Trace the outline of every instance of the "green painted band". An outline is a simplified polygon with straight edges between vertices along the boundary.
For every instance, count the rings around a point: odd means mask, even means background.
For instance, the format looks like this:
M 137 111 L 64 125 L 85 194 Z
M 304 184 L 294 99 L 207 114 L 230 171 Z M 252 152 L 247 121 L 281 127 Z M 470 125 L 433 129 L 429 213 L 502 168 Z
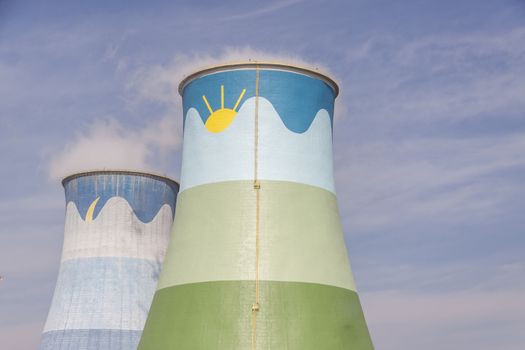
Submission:
M 319 350 L 372 350 L 373 346 L 365 321 L 357 293 L 343 288 L 307 283 L 260 281 L 260 309 L 257 313 L 256 334 L 256 349 Z M 254 300 L 255 285 L 253 281 L 222 281 L 181 285 L 159 290 L 155 295 L 138 350 L 207 350 L 211 349 L 226 350 L 245 350 L 251 348 L 252 325 L 251 320 L 251 307 Z
M 259 258 L 260 279 L 278 281 L 292 281 L 325 284 L 355 290 L 355 285 L 349 263 L 340 221 L 335 194 L 318 187 L 289 182 L 275 181 L 260 181 L 260 211 Z M 193 187 L 179 194 L 172 237 L 159 282 L 158 289 L 176 285 L 219 280 L 250 280 L 255 278 L 255 192 L 252 181 L 231 181 Z

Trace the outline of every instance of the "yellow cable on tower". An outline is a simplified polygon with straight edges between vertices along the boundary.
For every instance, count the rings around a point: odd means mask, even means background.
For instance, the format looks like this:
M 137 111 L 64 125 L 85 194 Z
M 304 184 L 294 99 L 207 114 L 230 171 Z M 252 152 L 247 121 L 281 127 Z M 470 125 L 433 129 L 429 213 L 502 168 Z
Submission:
M 255 237 L 255 301 L 252 305 L 252 338 L 251 342 L 252 346 L 252 350 L 256 350 L 257 318 L 257 314 L 260 309 L 260 297 L 259 274 L 259 246 L 260 224 L 260 184 L 258 178 L 258 154 L 259 132 L 259 116 L 258 112 L 259 106 L 259 76 L 260 74 L 259 67 L 257 64 L 256 69 L 255 96 L 254 146 L 254 176 L 253 187 L 255 191 L 256 198 Z

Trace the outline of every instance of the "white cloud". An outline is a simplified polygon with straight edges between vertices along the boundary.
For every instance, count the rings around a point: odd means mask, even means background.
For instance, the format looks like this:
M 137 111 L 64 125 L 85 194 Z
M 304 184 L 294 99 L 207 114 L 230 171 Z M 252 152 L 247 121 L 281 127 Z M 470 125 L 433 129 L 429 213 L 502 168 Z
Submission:
M 448 262 L 437 265 L 433 264 L 406 264 L 385 266 L 371 259 L 365 265 L 364 271 L 371 284 L 360 295 L 368 324 L 377 349 L 401 350 L 416 349 L 440 350 L 444 348 L 454 350 L 471 349 L 474 343 L 476 349 L 485 350 L 492 349 L 519 350 L 525 345 L 525 334 L 521 331 L 525 325 L 525 282 L 524 278 L 525 266 L 521 261 L 495 264 L 496 262 L 484 256 L 476 261 L 466 262 Z
M 469 33 L 461 35 L 449 35 L 433 36 L 421 38 L 408 43 L 399 50 L 396 54 L 396 59 L 400 64 L 410 65 L 419 62 L 423 59 L 432 59 L 431 64 L 436 71 L 444 69 L 448 70 L 459 67 L 463 68 L 465 67 L 472 68 L 480 63 L 475 59 L 485 59 L 497 56 L 502 57 L 510 58 L 514 60 L 521 60 L 525 50 L 524 46 L 515 44 L 525 40 L 525 27 L 518 27 L 510 31 L 499 33 Z
M 435 293 L 421 294 L 394 292 L 378 292 L 361 295 L 369 326 L 376 348 L 392 350 L 418 349 L 439 350 L 443 349 L 458 350 L 471 349 L 474 343 L 477 350 L 503 349 L 508 350 L 521 350 L 525 345 L 525 336 L 522 331 L 525 326 L 525 305 L 524 298 L 525 288 L 516 289 L 464 291 L 448 293 Z
M 360 294 L 376 348 L 393 350 L 418 349 L 495 349 L 516 350 L 525 348 L 525 294 L 524 265 L 516 261 L 515 242 L 500 243 L 500 235 L 508 235 L 517 229 L 505 227 L 506 218 L 516 219 L 525 190 L 521 175 L 525 166 L 525 133 L 512 120 L 525 111 L 525 48 L 521 43 L 525 38 L 525 27 L 497 33 L 461 33 L 424 37 L 411 41 L 390 36 L 371 38 L 348 53 L 347 59 L 351 66 L 353 81 L 346 96 L 350 101 L 351 118 L 340 121 L 338 127 L 347 127 L 341 142 L 336 129 L 336 171 L 338 198 L 342 208 L 344 225 L 349 234 L 376 233 L 376 243 L 365 239 L 368 251 L 381 257 L 358 256 L 357 282 L 366 292 Z M 391 242 L 399 241 L 400 245 L 378 251 L 388 234 Z M 470 251 L 452 252 L 447 250 L 457 244 L 468 247 Z M 414 235 L 401 237 L 405 231 Z
M 37 211 L 48 210 L 55 210 L 63 207 L 63 202 L 62 198 L 57 198 L 56 196 L 47 194 L 32 194 L 25 197 L 11 198 L 3 198 L 0 202 L 0 217 L 4 218 L 10 215 L 10 212 L 33 210 Z
M 263 15 L 267 15 L 274 12 L 278 10 L 282 10 L 283 9 L 302 2 L 302 0 L 279 0 L 281 1 L 276 1 L 271 4 L 265 7 L 258 6 L 255 10 L 248 12 L 237 14 L 232 15 L 220 18 L 218 18 L 219 21 L 224 22 L 235 20 L 251 18 L 258 17 Z
M 166 152 L 176 151 L 180 146 L 181 138 L 179 126 L 174 116 L 168 115 L 142 129 L 136 130 L 126 127 L 114 120 L 99 120 L 94 123 L 84 132 L 79 133 L 76 139 L 65 145 L 63 149 L 52 157 L 49 168 L 49 173 L 52 178 L 61 178 L 76 172 L 109 169 L 125 169 L 143 171 L 163 172 L 163 169 L 158 169 L 159 164 L 164 157 Z
M 50 164 L 50 175 L 54 178 L 60 178 L 79 171 L 111 169 L 130 169 L 145 170 L 146 166 L 146 159 L 150 151 L 145 143 L 140 142 L 138 132 L 131 133 L 118 124 L 114 121 L 97 121 L 84 133 L 80 134 L 74 142 L 66 145 L 62 151 L 54 157 Z
M 173 154 L 180 149 L 182 137 L 181 99 L 178 93 L 178 85 L 183 78 L 194 71 L 208 66 L 234 62 L 257 61 L 285 62 L 315 69 L 324 69 L 319 65 L 311 64 L 298 57 L 282 54 L 265 52 L 246 47 L 239 48 L 231 47 L 216 55 L 177 55 L 169 65 L 156 65 L 138 70 L 129 81 L 127 89 L 130 94 L 129 104 L 139 104 L 145 101 L 154 101 L 166 107 L 167 113 L 142 129 L 135 129 L 125 126 L 114 118 L 95 121 L 87 130 L 79 132 L 76 138 L 65 145 L 63 149 L 51 156 L 49 173 L 52 178 L 63 177 L 75 172 L 105 169 L 124 169 L 159 172 L 164 173 Z M 117 47 L 109 46 L 106 53 L 107 59 L 118 60 Z M 338 105 L 338 109 L 344 110 L 344 105 Z
M 495 219 L 510 207 L 504 206 L 525 191 L 525 186 L 506 173 L 525 167 L 525 134 L 519 129 L 509 129 L 525 108 L 525 47 L 519 44 L 525 40 L 525 26 L 498 33 L 471 32 L 459 34 L 422 37 L 412 41 L 406 41 L 390 36 L 372 37 L 348 53 L 347 59 L 351 66 L 354 82 L 345 96 L 350 101 L 349 112 L 352 118 L 340 120 L 335 129 L 336 172 L 339 199 L 346 214 L 344 220 L 351 232 L 374 231 L 379 232 L 388 226 L 420 222 L 476 222 Z M 338 128 L 343 129 L 344 139 L 339 142 Z M 457 136 L 468 130 L 472 135 Z
M 344 219 L 353 233 L 381 229 L 386 226 L 417 221 L 417 220 L 429 222 L 436 220 L 443 222 L 466 221 L 496 217 L 505 210 L 502 204 L 514 195 L 525 191 L 522 181 L 498 178 L 514 167 L 525 167 L 525 134 L 521 133 L 511 136 L 491 136 L 463 139 L 446 138 L 424 139 L 409 139 L 402 141 L 385 141 L 351 146 L 345 155 L 345 162 L 339 161 L 336 171 L 339 199 L 348 214 Z
M 282 62 L 300 66 L 330 74 L 330 70 L 326 67 L 318 63 L 307 61 L 298 56 L 291 55 L 283 52 L 267 52 L 247 47 L 227 47 L 221 52 L 215 55 L 209 54 L 177 55 L 168 65 L 158 65 L 139 70 L 131 82 L 129 88 L 136 89 L 143 98 L 150 99 L 165 103 L 172 104 L 178 102 L 178 86 L 181 80 L 186 76 L 194 72 L 207 67 L 228 63 L 234 63 L 251 61 L 254 62 Z
M 421 123 L 437 121 L 447 122 L 475 118 L 484 113 L 511 112 L 522 113 L 525 107 L 525 68 L 525 48 L 521 44 L 525 39 L 525 27 L 518 27 L 510 31 L 499 33 L 471 33 L 423 37 L 409 42 L 390 36 L 380 36 L 370 38 L 359 46 L 349 50 L 347 54 L 347 62 L 356 69 L 354 74 L 354 84 L 349 84 L 349 89 L 352 94 L 352 112 L 367 118 L 368 122 L 375 120 L 378 126 L 390 127 L 406 123 Z M 366 77 L 361 77 L 360 72 L 366 72 Z
M 35 349 L 39 346 L 41 331 L 43 328 L 43 322 L 33 322 L 29 323 L 3 327 L 0 330 L 0 339 L 2 339 L 2 346 L 4 349 L 15 350 L 20 350 Z
M 407 261 L 395 262 L 369 257 L 362 257 L 359 264 L 361 277 L 358 281 L 359 290 L 363 290 L 369 293 L 386 292 L 406 293 L 411 294 L 420 293 L 455 293 L 461 291 L 505 290 L 525 288 L 525 264 L 517 257 L 502 255 L 496 257 L 482 256 L 480 257 L 472 257 L 468 260 L 462 261 L 454 260 L 444 261 L 439 264 L 429 263 L 416 263 Z M 412 249 L 418 250 L 418 246 Z

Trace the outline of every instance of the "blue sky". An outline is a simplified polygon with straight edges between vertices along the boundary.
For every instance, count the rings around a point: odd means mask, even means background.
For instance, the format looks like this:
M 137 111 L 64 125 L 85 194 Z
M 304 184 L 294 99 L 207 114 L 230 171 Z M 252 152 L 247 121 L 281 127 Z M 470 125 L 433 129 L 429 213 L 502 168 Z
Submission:
M 294 62 L 306 61 L 330 71 L 340 84 L 334 135 L 337 189 L 346 240 L 369 327 L 377 349 L 407 350 L 476 349 L 522 350 L 525 346 L 525 218 L 525 2 L 520 0 L 288 1 L 164 1 L 148 2 L 138 1 L 0 1 L 0 202 L 0 319 L 0 339 L 5 349 L 35 349 L 46 317 L 56 279 L 63 233 L 64 197 L 58 178 L 79 170 L 114 167 L 147 170 L 179 178 L 182 116 L 176 86 L 183 73 L 197 66 L 225 60 L 279 58 Z

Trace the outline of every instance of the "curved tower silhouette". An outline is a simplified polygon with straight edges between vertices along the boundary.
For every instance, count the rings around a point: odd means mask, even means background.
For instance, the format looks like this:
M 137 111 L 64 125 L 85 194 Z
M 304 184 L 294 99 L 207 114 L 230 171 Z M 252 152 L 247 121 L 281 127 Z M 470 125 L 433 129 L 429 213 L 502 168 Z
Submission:
M 183 98 L 184 136 L 181 187 L 172 238 L 154 299 L 139 346 L 139 350 L 198 349 L 244 350 L 249 349 L 343 349 L 364 350 L 373 349 L 350 268 L 340 222 L 333 180 L 332 129 L 334 101 L 339 89 L 333 80 L 315 71 L 281 64 L 248 63 L 219 66 L 199 71 L 182 81 L 179 90 Z
M 167 249 L 179 184 L 169 179 L 149 174 L 123 171 L 97 171 L 72 175 L 63 180 L 66 202 L 64 242 L 58 279 L 39 350 L 135 350 L 139 341 L 159 276 L 161 263 Z

